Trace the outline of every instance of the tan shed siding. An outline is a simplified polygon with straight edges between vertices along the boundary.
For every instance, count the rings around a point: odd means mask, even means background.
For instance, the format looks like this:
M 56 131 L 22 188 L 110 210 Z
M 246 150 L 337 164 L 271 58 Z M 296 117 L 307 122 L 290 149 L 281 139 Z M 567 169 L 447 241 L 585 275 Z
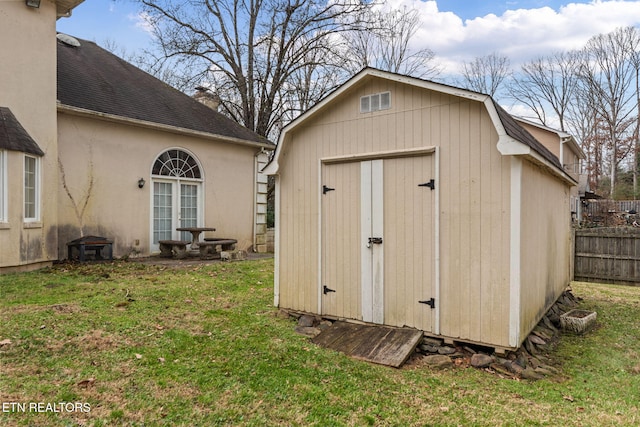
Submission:
M 288 135 L 291 139 L 280 163 L 281 184 L 280 305 L 287 308 L 316 312 L 318 303 L 318 225 L 319 159 L 343 155 L 431 146 L 440 146 L 440 171 L 441 261 L 440 327 L 444 336 L 508 346 L 509 284 L 509 162 L 496 150 L 497 134 L 482 103 L 382 80 L 372 79 L 351 89 L 324 111 L 308 119 L 303 127 L 294 128 Z M 359 96 L 385 91 L 391 91 L 391 109 L 365 114 L 359 114 Z M 404 305 L 415 303 L 407 300 Z
M 506 346 L 508 342 L 508 329 L 504 319 L 508 318 L 509 308 L 509 187 L 510 171 L 508 158 L 501 156 L 495 147 L 497 136 L 489 117 L 482 104 L 465 101 L 439 112 L 442 146 L 441 159 L 441 333 L 445 336 Z
M 319 272 L 317 268 L 318 222 L 317 188 L 318 184 L 317 165 L 318 161 L 314 157 L 313 144 L 299 143 L 294 139 L 295 150 L 291 150 L 283 160 L 288 167 L 283 168 L 281 175 L 281 185 L 280 208 L 281 224 L 286 225 L 279 230 L 281 238 L 280 247 L 281 252 L 280 287 L 280 305 L 283 307 L 312 312 L 316 312 L 318 307 L 317 292 L 317 279 Z
M 539 167 L 524 160 L 522 179 L 522 220 L 521 263 L 521 319 L 520 340 L 524 339 L 546 311 L 564 290 L 570 281 L 570 244 L 571 240 L 570 229 L 569 188 Z

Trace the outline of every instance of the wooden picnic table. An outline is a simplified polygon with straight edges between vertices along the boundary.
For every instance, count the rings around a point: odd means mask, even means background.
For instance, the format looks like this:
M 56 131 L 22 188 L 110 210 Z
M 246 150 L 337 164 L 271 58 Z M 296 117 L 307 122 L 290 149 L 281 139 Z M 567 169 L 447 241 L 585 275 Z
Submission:
M 201 232 L 216 231 L 216 229 L 211 227 L 179 227 L 175 229 L 178 231 L 189 231 L 192 235 L 191 249 L 198 249 L 198 244 Z

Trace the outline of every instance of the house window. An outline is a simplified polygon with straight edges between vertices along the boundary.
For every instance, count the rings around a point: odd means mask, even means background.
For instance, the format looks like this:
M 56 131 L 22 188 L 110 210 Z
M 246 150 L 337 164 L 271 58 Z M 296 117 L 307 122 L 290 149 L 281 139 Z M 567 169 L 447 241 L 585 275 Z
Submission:
M 39 221 L 39 216 L 39 159 L 33 156 L 25 155 L 24 160 L 24 219 L 28 222 Z
M 8 191 L 6 187 L 7 186 L 6 173 L 6 156 L 4 151 L 0 149 L 0 222 L 7 222 L 7 193 Z
M 364 96 L 360 98 L 360 112 L 365 113 L 388 109 L 392 108 L 391 107 L 390 91 L 381 93 Z
M 163 152 L 156 160 L 153 167 L 153 175 L 169 176 L 171 177 L 182 178 L 201 179 L 201 175 L 200 168 L 196 160 L 188 153 L 184 151 L 176 149 L 174 149 Z

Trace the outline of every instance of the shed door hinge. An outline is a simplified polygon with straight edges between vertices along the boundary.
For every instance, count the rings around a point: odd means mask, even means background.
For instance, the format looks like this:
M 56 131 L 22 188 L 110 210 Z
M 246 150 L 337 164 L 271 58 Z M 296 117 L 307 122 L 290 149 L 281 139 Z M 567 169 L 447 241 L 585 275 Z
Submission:
M 323 287 L 323 292 L 325 295 L 331 292 L 336 292 L 335 290 L 328 288 L 325 284 Z
M 331 188 L 325 185 L 323 185 L 322 189 L 323 195 L 330 191 L 334 191 L 335 189 L 336 188 Z
M 433 298 L 431 298 L 428 300 L 417 301 L 421 304 L 424 304 L 429 305 L 433 310 L 435 307 L 435 299 Z
M 431 190 L 435 190 L 435 181 L 434 179 L 430 179 L 430 181 L 425 183 L 419 184 L 417 185 L 420 187 L 427 187 L 431 189 Z

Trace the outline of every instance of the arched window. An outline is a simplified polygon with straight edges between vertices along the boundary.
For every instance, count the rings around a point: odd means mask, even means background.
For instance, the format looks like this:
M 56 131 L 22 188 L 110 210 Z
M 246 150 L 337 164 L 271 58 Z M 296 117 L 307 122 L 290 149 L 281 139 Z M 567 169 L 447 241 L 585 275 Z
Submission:
M 173 149 L 163 152 L 155 161 L 152 171 L 153 175 L 172 177 L 197 179 L 201 179 L 201 173 L 200 168 L 196 160 L 187 152 L 177 149 Z
M 195 157 L 183 150 L 174 148 L 164 152 L 157 157 L 152 168 L 153 197 L 152 222 L 152 248 L 156 251 L 159 240 L 189 240 L 191 235 L 187 232 L 178 232 L 176 228 L 185 227 L 196 227 L 201 226 L 204 201 L 203 182 L 203 171 Z

